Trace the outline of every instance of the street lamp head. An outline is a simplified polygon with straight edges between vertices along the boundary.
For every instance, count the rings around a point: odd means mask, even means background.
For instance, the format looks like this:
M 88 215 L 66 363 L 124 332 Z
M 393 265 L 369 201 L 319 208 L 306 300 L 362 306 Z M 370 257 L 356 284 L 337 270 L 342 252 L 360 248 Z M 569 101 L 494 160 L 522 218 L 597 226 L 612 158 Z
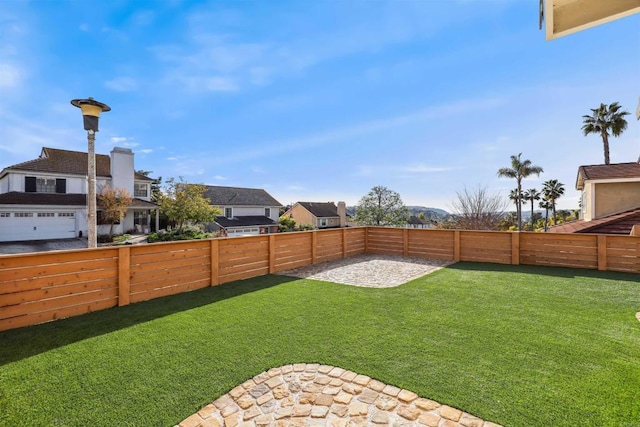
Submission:
M 98 132 L 98 120 L 101 112 L 107 112 L 112 109 L 108 106 L 100 102 L 96 101 L 91 97 L 87 99 L 75 99 L 71 101 L 72 105 L 81 109 L 84 119 L 84 130 Z

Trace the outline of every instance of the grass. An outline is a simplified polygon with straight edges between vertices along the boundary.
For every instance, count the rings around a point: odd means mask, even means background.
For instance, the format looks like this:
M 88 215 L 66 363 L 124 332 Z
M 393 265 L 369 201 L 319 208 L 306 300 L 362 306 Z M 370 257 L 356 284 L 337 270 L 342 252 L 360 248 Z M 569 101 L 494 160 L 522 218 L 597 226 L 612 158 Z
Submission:
M 175 424 L 240 383 L 269 368 L 297 362 L 315 362 L 342 367 L 409 390 L 506 426 L 640 426 L 640 324 L 633 315 L 640 310 L 640 278 L 636 275 L 580 270 L 460 263 L 404 285 L 386 289 L 363 288 L 276 276 L 265 276 L 0 334 L 0 425 L 74 426 L 78 425 L 167 426 Z

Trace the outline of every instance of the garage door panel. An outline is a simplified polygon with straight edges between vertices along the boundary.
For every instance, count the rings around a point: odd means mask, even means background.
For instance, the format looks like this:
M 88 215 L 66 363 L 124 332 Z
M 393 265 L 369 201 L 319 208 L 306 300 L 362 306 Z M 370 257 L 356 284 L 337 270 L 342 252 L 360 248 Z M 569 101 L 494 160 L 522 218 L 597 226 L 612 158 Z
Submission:
M 67 212 L 62 215 L 58 212 L 9 212 L 10 216 L 0 216 L 0 241 L 48 240 L 52 239 L 73 238 L 76 236 L 75 225 L 75 218 L 72 213 Z

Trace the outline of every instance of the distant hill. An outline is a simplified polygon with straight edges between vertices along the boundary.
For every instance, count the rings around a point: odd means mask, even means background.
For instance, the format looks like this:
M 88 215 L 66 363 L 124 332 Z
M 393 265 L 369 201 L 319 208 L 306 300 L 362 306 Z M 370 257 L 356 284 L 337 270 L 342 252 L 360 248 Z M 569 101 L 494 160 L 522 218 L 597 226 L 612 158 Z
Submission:
M 416 216 L 423 212 L 427 219 L 442 220 L 447 218 L 451 215 L 446 211 L 439 208 L 426 207 L 422 206 L 406 206 L 411 214 Z M 356 215 L 355 214 L 356 206 L 347 206 L 347 213 L 352 216 Z

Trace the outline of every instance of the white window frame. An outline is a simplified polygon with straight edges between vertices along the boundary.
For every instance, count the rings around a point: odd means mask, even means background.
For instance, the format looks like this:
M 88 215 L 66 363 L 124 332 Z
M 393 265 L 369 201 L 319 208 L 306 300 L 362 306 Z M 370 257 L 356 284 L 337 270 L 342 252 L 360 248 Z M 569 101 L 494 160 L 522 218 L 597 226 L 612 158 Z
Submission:
M 328 224 L 327 218 L 321 218 L 320 220 L 320 224 L 321 228 L 323 226 L 327 226 Z
M 233 218 L 233 208 L 231 207 L 225 207 L 224 209 L 225 217 L 228 218 Z
M 265 216 L 269 218 L 271 217 L 271 208 L 267 207 L 265 209 Z
M 56 179 L 48 177 L 36 177 L 36 193 L 56 193 Z
M 146 198 L 149 197 L 149 185 L 145 183 L 134 183 L 134 197 L 142 197 Z M 142 191 L 142 190 L 144 187 L 144 195 Z
M 11 217 L 11 213 L 9 212 L 0 212 L 0 218 L 7 218 Z

